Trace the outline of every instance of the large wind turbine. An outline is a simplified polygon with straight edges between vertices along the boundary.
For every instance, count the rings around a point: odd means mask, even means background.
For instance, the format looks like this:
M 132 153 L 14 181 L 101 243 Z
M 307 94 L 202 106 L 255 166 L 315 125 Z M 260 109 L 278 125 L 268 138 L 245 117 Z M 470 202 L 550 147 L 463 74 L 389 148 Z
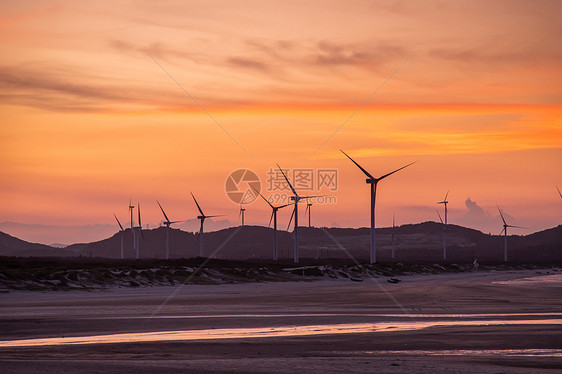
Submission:
M 444 221 L 443 232 L 444 230 L 443 237 L 443 257 L 444 261 L 446 259 L 447 245 L 446 234 L 448 222 L 448 211 L 447 206 L 448 202 L 447 199 L 449 191 L 448 190 L 443 201 L 437 202 L 437 204 L 443 204 L 444 206 Z
M 522 228 L 522 227 L 510 225 L 507 224 L 503 216 L 501 209 L 497 206 L 501 218 L 503 222 L 503 229 L 501 233 L 500 234 L 504 233 L 504 262 L 508 262 L 507 247 L 507 229 L 508 227 L 517 228 Z
M 124 231 L 125 231 L 123 227 L 115 214 L 113 213 L 114 216 L 120 228 L 121 238 L 121 242 L 120 255 L 121 259 L 124 259 Z
M 203 232 L 205 219 L 214 217 L 218 217 L 222 215 L 216 215 L 206 216 L 203 212 L 196 199 L 192 192 L 190 192 L 192 196 L 199 211 L 200 215 L 197 217 L 200 221 L 200 225 L 199 244 L 199 256 L 201 257 L 205 256 L 204 255 Z
M 395 215 L 393 214 L 392 228 L 391 239 L 391 249 L 392 259 L 396 258 L 395 257 L 395 228 L 396 230 L 395 221 Z
M 164 220 L 163 223 L 166 227 L 166 246 L 165 259 L 169 259 L 169 233 L 170 225 L 176 223 L 181 222 L 183 221 L 170 221 L 168 217 L 162 207 L 160 203 L 157 201 L 158 204 L 165 218 L 165 222 Z
M 290 188 L 294 196 L 290 196 L 292 201 L 293 199 L 294 209 L 289 222 L 289 227 L 293 216 L 295 218 L 293 235 L 294 233 L 294 262 L 297 263 L 299 262 L 298 239 L 298 204 L 300 200 L 307 199 L 315 197 L 320 197 L 318 196 L 299 196 L 291 184 L 281 168 L 277 163 L 278 167 L 284 177 Z
M 136 238 L 136 259 L 140 259 L 140 242 L 141 236 L 144 240 L 144 235 L 142 231 L 141 214 L 141 210 L 140 203 L 141 202 L 137 203 L 138 220 L 138 224 L 139 226 L 134 228 L 139 230 L 139 234 Z
M 135 239 L 134 226 L 133 217 L 134 207 L 132 204 L 132 198 L 131 196 L 130 200 L 128 208 L 129 208 L 130 216 L 130 224 L 131 228 L 132 236 L 133 249 L 136 249 L 136 243 Z
M 277 235 L 277 211 L 282 208 L 283 208 L 288 206 L 292 204 L 287 204 L 278 206 L 274 206 L 258 191 L 254 189 L 262 198 L 272 209 L 272 214 L 269 221 L 268 228 L 271 224 L 272 219 L 274 223 L 274 239 L 273 256 L 273 260 L 276 261 L 278 260 L 278 256 Z
M 305 211 L 305 217 L 308 211 L 308 226 L 310 229 L 311 225 L 311 206 L 314 204 L 308 202 Z
M 376 190 L 378 182 L 391 175 L 415 163 L 416 161 L 402 167 L 384 175 L 378 178 L 374 177 L 342 150 L 339 150 L 348 158 L 367 176 L 366 183 L 371 185 L 371 226 L 370 259 L 370 264 L 376 263 L 376 255 L 375 220 L 375 212 Z
M 440 211 L 436 209 L 436 211 L 439 217 L 440 221 L 444 228 L 443 233 L 443 258 L 445 261 L 446 257 L 446 252 L 447 246 L 445 234 L 445 229 L 446 227 L 442 218 L 439 212 Z
M 447 191 L 446 195 L 443 201 L 438 202 L 435 204 L 444 204 L 444 223 L 446 226 L 448 222 L 448 218 L 447 211 L 448 213 L 447 206 L 448 202 L 447 199 L 449 191 Z
M 244 226 L 245 224 L 245 213 L 246 209 L 241 207 L 243 206 L 241 205 L 240 204 L 240 209 L 239 218 L 241 218 L 241 226 Z

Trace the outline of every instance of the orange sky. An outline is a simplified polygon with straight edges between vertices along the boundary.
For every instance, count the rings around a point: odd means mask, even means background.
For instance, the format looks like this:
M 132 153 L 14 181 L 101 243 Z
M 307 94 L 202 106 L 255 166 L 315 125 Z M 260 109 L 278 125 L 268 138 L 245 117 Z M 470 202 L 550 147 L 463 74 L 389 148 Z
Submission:
M 238 207 L 225 197 L 224 180 L 233 169 L 251 168 L 266 182 L 267 171 L 278 162 L 285 168 L 338 168 L 337 204 L 314 207 L 316 225 L 368 226 L 368 189 L 363 176 L 338 150 L 342 148 L 376 176 L 415 160 L 420 162 L 381 183 L 377 205 L 377 227 L 389 225 L 395 213 L 399 224 L 436 220 L 435 204 L 450 190 L 450 222 L 498 234 L 501 228 L 495 204 L 501 205 L 513 224 L 527 227 L 519 232 L 528 233 L 560 224 L 561 200 L 554 185 L 562 186 L 562 48 L 560 44 L 562 4 L 556 1 L 432 2 L 317 1 L 304 4 L 299 2 L 157 1 L 73 3 L 75 2 L 3 2 L 0 18 L 0 163 L 0 230 L 28 239 L 48 243 L 100 239 L 114 231 L 112 212 L 126 222 L 129 196 L 143 205 L 144 221 L 154 227 L 162 218 L 155 200 L 161 200 L 170 216 L 188 220 L 197 216 L 187 191 L 192 190 L 210 212 L 225 213 L 232 224 L 237 223 Z M 266 224 L 270 213 L 261 201 L 248 206 L 247 223 Z M 241 146 L 243 150 L 188 96 L 192 95 Z M 82 237 L 69 234 L 74 226 L 88 226 L 90 231 Z M 347 120 L 379 87 L 378 91 L 351 119 Z M 2 222 L 15 222 L 29 226 L 3 226 Z M 52 226 L 48 235 L 36 225 Z M 344 122 L 344 126 L 314 153 Z M 284 212 L 280 218 L 285 223 L 290 213 Z

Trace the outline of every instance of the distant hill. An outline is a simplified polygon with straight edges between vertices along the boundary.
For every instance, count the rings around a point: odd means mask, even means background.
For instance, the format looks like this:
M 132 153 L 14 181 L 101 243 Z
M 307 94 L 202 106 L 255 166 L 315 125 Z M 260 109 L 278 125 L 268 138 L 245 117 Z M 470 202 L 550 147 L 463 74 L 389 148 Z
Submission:
M 409 224 L 394 228 L 381 228 L 376 230 L 377 240 L 377 258 L 378 262 L 435 263 L 443 262 L 443 237 L 447 242 L 447 262 L 471 262 L 476 259 L 482 263 L 503 261 L 504 241 L 503 236 L 485 234 L 477 230 L 449 224 L 445 232 L 442 224 L 426 222 L 418 224 Z M 301 258 L 320 259 L 344 259 L 352 257 L 361 261 L 368 261 L 370 232 L 369 228 L 317 228 L 299 227 L 299 246 Z M 235 260 L 272 259 L 273 229 L 260 226 L 245 226 L 225 229 L 204 234 L 205 257 Z M 106 239 L 90 243 L 73 244 L 64 248 L 56 248 L 39 244 L 29 243 L 0 232 L 0 255 L 17 256 L 80 256 L 114 258 L 120 257 L 121 235 L 123 236 L 125 258 L 135 258 L 131 230 L 127 229 Z M 508 253 L 510 261 L 536 263 L 562 263 L 562 226 L 553 228 L 525 236 L 508 235 Z M 175 258 L 190 258 L 199 256 L 198 234 L 170 228 L 170 257 Z M 160 228 L 143 231 L 143 237 L 140 242 L 140 258 L 164 258 L 166 227 Z M 293 233 L 285 231 L 278 231 L 279 258 L 291 259 L 293 255 Z M 394 246 L 394 260 L 391 254 Z
M 0 254 L 6 256 L 19 256 L 23 257 L 38 256 L 67 256 L 72 255 L 72 253 L 59 248 L 55 248 L 47 245 L 32 243 L 22 240 L 0 231 Z

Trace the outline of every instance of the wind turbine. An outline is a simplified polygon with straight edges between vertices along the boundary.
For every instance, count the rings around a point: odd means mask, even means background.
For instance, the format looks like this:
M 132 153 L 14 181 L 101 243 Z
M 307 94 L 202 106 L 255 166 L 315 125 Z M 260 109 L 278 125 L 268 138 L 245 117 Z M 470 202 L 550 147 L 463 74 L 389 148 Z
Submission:
M 277 163 L 278 167 L 284 177 L 290 188 L 294 196 L 291 196 L 291 200 L 293 200 L 294 208 L 289 224 L 290 225 L 293 215 L 295 219 L 294 226 L 294 262 L 297 263 L 299 262 L 298 239 L 298 205 L 299 201 L 303 199 L 307 199 L 315 197 L 321 197 L 319 196 L 299 196 L 291 184 L 281 168 Z
M 439 212 L 440 211 L 436 209 L 436 211 L 440 220 L 440 223 L 443 224 L 444 224 L 444 222 Z
M 136 249 L 135 235 L 134 230 L 134 226 L 133 217 L 134 207 L 132 204 L 132 197 L 130 197 L 129 207 L 130 217 L 130 223 L 132 235 L 133 249 Z
M 447 217 L 448 217 L 447 212 L 447 206 L 448 202 L 447 199 L 449 191 L 447 191 L 446 195 L 443 201 L 438 202 L 435 204 L 444 204 L 444 213 L 445 211 L 444 218 L 444 223 L 446 226 L 448 222 Z
M 215 217 L 219 217 L 223 215 L 218 215 L 206 216 L 203 212 L 196 199 L 192 192 L 190 192 L 193 198 L 198 209 L 200 214 L 197 218 L 199 219 L 201 224 L 200 224 L 199 245 L 199 257 L 203 257 L 204 253 L 203 234 L 204 223 L 205 219 Z
M 278 260 L 278 256 L 277 235 L 277 211 L 282 208 L 283 208 L 288 206 L 292 204 L 287 204 L 278 206 L 274 206 L 258 191 L 254 189 L 256 193 L 258 193 L 262 198 L 272 209 L 272 214 L 269 221 L 268 227 L 270 227 L 272 219 L 274 223 L 274 239 L 273 256 L 273 260 L 276 261 Z
M 375 209 L 376 193 L 376 189 L 378 182 L 391 175 L 413 164 L 418 161 L 413 162 L 393 171 L 382 176 L 376 179 L 348 155 L 344 151 L 340 149 L 341 152 L 348 158 L 367 176 L 366 183 L 371 185 L 371 226 L 370 259 L 370 264 L 376 263 L 376 253 L 375 220 Z
M 124 231 L 125 231 L 123 227 L 115 214 L 113 213 L 114 216 L 120 228 L 121 236 L 121 246 L 120 253 L 121 259 L 124 259 Z
M 243 206 L 241 205 L 240 204 L 240 209 L 239 218 L 241 218 L 241 226 L 244 226 L 245 224 L 245 219 L 244 221 L 245 215 L 245 213 L 246 209 L 241 207 Z
M 517 228 L 522 228 L 522 227 L 510 225 L 507 224 L 503 216 L 501 209 L 497 206 L 501 218 L 503 222 L 503 228 L 501 233 L 500 234 L 504 233 L 504 262 L 508 262 L 507 249 L 507 229 L 508 227 Z
M 395 216 L 393 213 L 392 230 L 391 237 L 391 241 L 392 259 L 396 258 L 395 257 L 395 227 L 396 229 L 395 222 Z
M 169 259 L 169 229 L 171 225 L 172 224 L 181 222 L 183 221 L 170 221 L 168 217 L 162 207 L 160 203 L 157 201 L 158 204 L 165 218 L 165 222 L 164 220 L 163 223 L 166 227 L 166 246 L 165 259 Z
M 314 204 L 308 202 L 305 211 L 305 217 L 308 211 L 308 226 L 310 229 L 311 225 L 311 206 Z
M 141 202 L 137 203 L 138 221 L 139 226 L 134 228 L 139 230 L 139 234 L 136 238 L 136 259 L 140 259 L 140 240 L 141 236 L 144 240 L 144 235 L 142 231 L 141 214 L 141 210 L 140 203 Z
M 443 241 L 443 258 L 445 261 L 446 257 L 446 253 L 447 245 L 445 235 L 445 230 L 446 226 L 444 226 Z M 439 212 L 440 211 L 436 209 L 436 211 L 439 217 L 440 221 L 442 225 L 445 225 L 443 220 Z

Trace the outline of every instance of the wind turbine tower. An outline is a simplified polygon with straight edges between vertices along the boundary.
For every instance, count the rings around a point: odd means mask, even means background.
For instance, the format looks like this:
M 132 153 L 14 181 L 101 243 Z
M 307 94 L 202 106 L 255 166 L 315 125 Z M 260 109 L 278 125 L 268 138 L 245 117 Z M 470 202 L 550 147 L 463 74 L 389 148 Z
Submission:
M 121 236 L 120 234 L 121 239 L 120 256 L 121 259 L 124 259 L 124 231 L 125 231 L 123 227 L 118 219 L 115 214 L 113 214 L 120 228 L 120 230 Z
M 133 249 L 136 250 L 135 234 L 134 230 L 134 226 L 133 217 L 134 207 L 132 204 L 132 198 L 130 198 L 129 206 L 130 218 L 130 224 L 131 228 L 132 236 Z
M 497 206 L 501 218 L 503 222 L 503 227 L 502 231 L 500 234 L 500 236 L 503 232 L 504 236 L 504 262 L 508 262 L 507 245 L 507 229 L 508 227 L 515 228 L 522 228 L 522 227 L 510 225 L 507 224 L 503 216 L 501 209 Z
M 300 200 L 307 199 L 315 197 L 321 197 L 319 196 L 299 196 L 288 179 L 279 165 L 277 165 L 283 176 L 290 188 L 293 194 L 294 195 L 290 197 L 294 205 L 294 209 L 289 222 L 289 227 L 291 222 L 293 215 L 295 219 L 293 235 L 294 233 L 294 263 L 299 263 L 298 234 L 298 204 Z
M 308 202 L 305 211 L 305 217 L 308 211 L 308 226 L 310 229 L 311 225 L 311 206 L 314 204 Z
M 140 203 L 141 202 L 137 203 L 138 221 L 138 227 L 134 227 L 139 230 L 139 235 L 136 235 L 136 247 L 135 245 L 136 251 L 136 259 L 140 259 L 140 242 L 141 236 L 144 240 L 144 235 L 142 231 L 141 214 L 141 210 Z
M 395 215 L 393 214 L 392 232 L 391 235 L 391 249 L 392 259 L 396 258 L 395 257 L 395 228 L 396 230 L 395 221 Z
M 245 213 L 246 209 L 241 207 L 243 206 L 241 205 L 240 204 L 240 209 L 239 218 L 241 218 L 241 226 L 245 226 Z
M 199 256 L 202 257 L 204 256 L 204 245 L 203 241 L 204 223 L 205 219 L 214 217 L 218 217 L 222 215 L 218 215 L 206 216 L 203 212 L 195 197 L 192 192 L 190 192 L 193 199 L 197 207 L 200 214 L 200 215 L 196 218 L 200 220 L 200 224 L 199 243 Z
M 269 221 L 268 227 L 272 226 L 271 225 L 271 221 L 273 220 L 274 226 L 274 237 L 273 256 L 273 260 L 276 261 L 278 260 L 278 256 L 277 233 L 277 211 L 282 208 L 283 208 L 288 206 L 292 204 L 287 204 L 279 206 L 274 206 L 258 191 L 254 189 L 262 198 L 272 209 L 272 214 Z
M 447 246 L 446 232 L 447 230 L 448 220 L 447 222 L 448 216 L 448 211 L 447 206 L 448 202 L 447 199 L 449 191 L 447 191 L 446 195 L 443 201 L 437 202 L 437 204 L 443 204 L 444 206 L 444 223 L 443 221 L 440 223 L 444 224 L 443 229 L 444 233 L 443 234 L 443 259 L 446 260 Z
M 376 193 L 377 185 L 380 181 L 397 172 L 413 164 L 418 161 L 413 162 L 393 171 L 382 176 L 378 178 L 374 177 L 342 150 L 339 150 L 348 158 L 367 176 L 366 183 L 370 185 L 371 189 L 370 197 L 371 199 L 371 226 L 370 249 L 370 263 L 372 264 L 376 263 L 376 254 L 375 219 L 375 209 Z
M 443 258 L 445 261 L 446 257 L 446 247 L 447 249 L 446 243 L 445 232 L 445 228 L 443 231 Z M 438 213 L 439 219 L 441 224 L 444 225 L 444 222 L 439 212 L 440 211 L 436 209 L 437 215 Z
M 170 221 L 168 217 L 162 207 L 160 203 L 157 201 L 158 204 L 163 214 L 165 219 L 163 223 L 166 227 L 166 244 L 165 259 L 169 259 L 169 230 L 171 225 L 175 223 L 181 222 L 183 221 Z

